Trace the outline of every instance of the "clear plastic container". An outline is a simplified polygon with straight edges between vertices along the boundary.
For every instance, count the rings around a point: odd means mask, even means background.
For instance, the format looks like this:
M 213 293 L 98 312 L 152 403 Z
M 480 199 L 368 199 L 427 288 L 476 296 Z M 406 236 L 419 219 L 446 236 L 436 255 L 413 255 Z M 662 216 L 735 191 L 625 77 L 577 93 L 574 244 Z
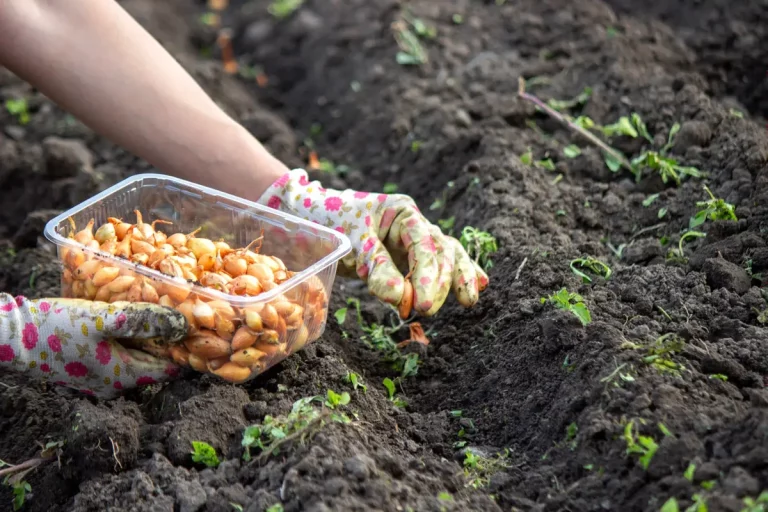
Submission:
M 328 303 L 339 260 L 351 251 L 350 239 L 339 232 L 225 193 L 160 174 L 139 174 L 119 183 L 51 220 L 45 228 L 45 236 L 57 245 L 58 255 L 64 266 L 62 277 L 62 296 L 95 300 L 147 300 L 177 307 L 196 327 L 182 345 L 167 347 L 154 345 L 136 347 L 200 371 L 213 373 L 231 382 L 242 382 L 253 378 L 318 338 L 323 333 L 328 313 Z M 77 242 L 72 236 L 94 219 L 94 231 L 111 217 L 132 224 L 137 222 L 135 210 L 139 210 L 146 224 L 159 220 L 171 223 L 156 223 L 155 229 L 166 234 L 199 232 L 194 237 L 225 241 L 233 249 L 243 248 L 263 235 L 260 254 L 280 258 L 288 270 L 285 281 L 255 296 L 235 295 L 188 281 Z M 190 312 L 191 304 L 199 305 L 198 301 L 208 304 L 214 312 L 215 324 L 203 327 Z M 117 267 L 121 283 L 95 278 L 94 268 Z M 76 272 L 77 267 L 92 259 L 99 262 L 88 266 L 88 272 Z M 126 281 L 132 283 L 127 290 L 122 284 Z

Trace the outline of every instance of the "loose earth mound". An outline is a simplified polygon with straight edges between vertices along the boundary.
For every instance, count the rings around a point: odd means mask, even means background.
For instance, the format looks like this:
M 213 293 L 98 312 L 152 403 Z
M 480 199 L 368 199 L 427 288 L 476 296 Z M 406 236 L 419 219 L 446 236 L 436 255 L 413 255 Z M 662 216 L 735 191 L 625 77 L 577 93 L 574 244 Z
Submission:
M 330 186 L 411 194 L 429 218 L 457 236 L 469 225 L 497 237 L 489 288 L 474 309 L 464 310 L 451 298 L 437 317 L 423 321 L 430 345 L 409 344 L 398 357 L 380 350 L 393 317 L 356 282 L 337 279 L 331 309 L 349 308 L 329 323 L 324 338 L 252 382 L 236 387 L 206 376 L 133 392 L 104 404 L 3 371 L 0 376 L 0 459 L 14 464 L 37 456 L 40 442 L 64 441 L 61 458 L 27 475 L 26 510 L 122 511 L 535 510 L 694 510 L 755 511 L 768 483 L 768 323 L 762 273 L 768 271 L 768 139 L 762 119 L 766 112 L 764 41 L 768 12 L 760 2 L 662 2 L 531 0 L 419 0 L 406 5 L 394 1 L 308 0 L 283 19 L 275 9 L 289 2 L 233 1 L 221 17 L 231 30 L 238 75 L 224 73 L 214 27 L 201 2 L 128 0 L 122 3 L 191 71 L 217 101 L 290 165 L 303 166 L 319 157 L 314 175 Z M 59 276 L 52 251 L 40 237 L 45 220 L 126 176 L 150 167 L 99 137 L 8 73 L 0 73 L 0 99 L 26 99 L 30 121 L 8 111 L 0 112 L 1 237 L 5 238 L 0 283 L 3 291 L 35 297 L 56 295 Z M 352 421 L 334 421 L 327 411 L 271 454 L 253 445 L 248 458 L 241 442 L 272 417 L 286 416 L 299 398 L 325 394 L 349 392 L 351 402 L 337 410 Z M 634 163 L 631 171 L 518 95 L 518 78 L 525 79 L 526 91 L 586 126 Z M 211 444 L 222 462 L 214 469 L 192 461 L 192 440 Z M 714 196 L 735 207 L 731 220 L 707 217 L 705 183 Z M 595 273 L 579 265 L 591 256 L 612 270 Z M 6 486 L 0 492 L 0 508 L 11 510 L 12 494 Z M 563 309 L 545 299 L 562 290 Z M 395 343 L 409 338 L 405 327 L 391 335 Z M 396 381 L 394 396 L 383 385 L 384 378 Z M 363 385 L 354 389 L 347 377 L 353 373 Z M 359 317 L 349 297 L 361 300 Z

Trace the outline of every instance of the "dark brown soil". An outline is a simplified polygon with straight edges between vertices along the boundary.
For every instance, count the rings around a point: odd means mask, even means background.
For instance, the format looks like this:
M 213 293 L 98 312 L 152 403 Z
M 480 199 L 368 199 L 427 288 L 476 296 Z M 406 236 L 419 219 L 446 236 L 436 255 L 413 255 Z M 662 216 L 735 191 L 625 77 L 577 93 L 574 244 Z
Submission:
M 420 66 L 399 66 L 392 28 L 404 5 L 391 0 L 309 0 L 290 18 L 279 22 L 267 13 L 268 0 L 233 2 L 223 20 L 233 30 L 236 53 L 244 69 L 259 67 L 269 79 L 266 87 L 258 87 L 251 76 L 227 77 L 216 60 L 201 58 L 214 47 L 215 33 L 198 22 L 203 2 L 130 0 L 123 2 L 225 106 L 282 159 L 302 166 L 310 136 L 319 155 L 346 172 L 318 174 L 328 185 L 380 191 L 389 182 L 414 198 L 433 221 L 455 217 L 455 232 L 468 225 L 490 231 L 500 241 L 488 289 L 475 309 L 463 310 L 452 298 L 437 317 L 423 323 L 434 331 L 416 376 L 402 381 L 405 410 L 388 401 L 381 379 L 396 376 L 378 353 L 358 341 L 361 334 L 350 314 L 343 328 L 331 321 L 322 339 L 250 384 L 230 387 L 210 378 L 187 378 L 161 388 L 134 391 L 108 404 L 44 387 L 11 373 L 0 373 L 0 459 L 17 463 L 35 455 L 40 441 L 65 440 L 62 459 L 29 475 L 28 511 L 235 511 L 260 512 L 280 502 L 286 511 L 373 510 L 399 511 L 480 510 L 656 511 L 672 496 L 684 511 L 697 493 L 712 511 L 745 511 L 744 498 L 756 498 L 768 485 L 768 332 L 762 324 L 766 303 L 759 275 L 768 271 L 768 139 L 762 120 L 768 111 L 764 55 L 768 5 L 758 1 L 655 2 L 536 0 L 421 0 L 411 3 L 412 14 L 437 27 L 437 37 L 425 42 L 430 62 Z M 116 180 L 149 166 L 99 138 L 7 73 L 0 75 L 0 98 L 25 96 L 32 108 L 31 122 L 22 127 L 6 112 L 0 112 L 1 235 L 5 237 L 0 283 L 4 291 L 40 297 L 57 293 L 57 278 L 51 250 L 38 236 L 46 219 Z M 592 96 L 579 112 L 604 125 L 637 111 L 660 149 L 674 123 L 682 124 L 671 155 L 708 173 L 707 180 L 689 179 L 679 186 L 608 171 L 599 152 L 517 97 L 518 78 L 540 78 L 529 91 L 544 99 L 569 99 L 591 86 Z M 245 427 L 289 410 L 294 400 L 329 390 L 352 391 L 352 424 L 329 424 L 303 443 L 294 443 L 263 463 L 243 461 L 240 441 Z M 666 258 L 705 195 L 702 184 L 735 206 L 739 221 L 709 221 L 700 227 L 708 236 L 685 243 L 686 264 Z M 594 318 L 586 328 L 573 316 L 539 300 L 563 287 L 582 295 Z M 338 279 L 332 302 L 334 311 L 351 295 L 363 299 L 365 319 L 382 321 L 387 313 L 356 283 Z M 643 361 L 647 347 L 661 338 L 679 337 L 683 348 L 667 357 L 685 369 L 674 374 Z M 602 259 L 614 269 L 611 278 L 584 285 L 569 269 L 570 260 L 587 255 Z M 646 468 L 629 450 L 623 434 L 629 421 L 659 446 Z M 209 442 L 223 457 L 218 469 L 202 469 L 189 458 L 192 440 Z M 486 472 L 463 471 L 466 447 L 488 457 L 507 449 L 503 463 Z M 643 139 L 622 138 L 613 144 L 631 157 L 642 153 Z M 520 157 L 530 148 L 535 160 L 553 158 L 555 171 L 524 164 Z M 342 381 L 347 372 L 360 373 L 369 390 L 354 392 Z M 575 142 L 582 155 L 566 159 L 562 148 Z M 3 489 L 0 508 L 10 510 L 10 493 Z M 642 205 L 650 194 L 660 194 L 650 206 Z

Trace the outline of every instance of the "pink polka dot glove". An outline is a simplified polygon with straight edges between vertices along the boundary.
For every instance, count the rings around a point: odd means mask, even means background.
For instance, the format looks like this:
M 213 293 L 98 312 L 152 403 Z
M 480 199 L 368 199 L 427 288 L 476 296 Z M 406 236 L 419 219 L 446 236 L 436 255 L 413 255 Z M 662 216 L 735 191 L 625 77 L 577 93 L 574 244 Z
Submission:
M 77 299 L 48 299 L 30 300 L 0 292 L 0 367 L 7 367 L 102 398 L 114 398 L 124 389 L 168 380 L 176 376 L 179 370 L 174 364 L 128 346 L 140 347 L 157 346 L 183 339 L 187 333 L 187 323 L 182 314 L 174 310 L 153 304 L 117 302 L 111 304 Z
M 297 168 L 282 176 L 258 199 L 260 203 L 337 230 L 345 234 L 351 239 L 353 250 L 341 263 L 340 273 L 349 275 L 354 273 L 368 284 L 370 292 L 381 300 L 399 306 L 404 294 L 404 277 L 398 268 L 408 268 L 414 292 L 413 308 L 424 316 L 433 316 L 444 303 L 450 290 L 454 291 L 460 304 L 469 308 L 477 302 L 479 292 L 488 285 L 488 276 L 469 256 L 458 240 L 445 235 L 424 217 L 410 197 L 397 194 L 389 195 L 348 190 L 340 191 L 323 188 L 318 181 L 310 182 L 306 171 Z

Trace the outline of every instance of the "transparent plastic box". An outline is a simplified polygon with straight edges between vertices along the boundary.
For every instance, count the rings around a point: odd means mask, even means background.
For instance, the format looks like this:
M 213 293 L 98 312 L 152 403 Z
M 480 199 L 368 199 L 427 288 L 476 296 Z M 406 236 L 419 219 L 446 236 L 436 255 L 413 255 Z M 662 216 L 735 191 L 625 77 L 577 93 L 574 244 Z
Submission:
M 61 296 L 114 302 L 120 300 L 157 302 L 175 307 L 196 324 L 189 337 L 180 345 L 166 346 L 159 344 L 133 347 L 170 359 L 201 372 L 213 373 L 231 382 L 242 382 L 254 378 L 323 334 L 328 313 L 328 304 L 339 260 L 351 251 L 350 239 L 339 232 L 225 193 L 161 174 L 139 174 L 119 183 L 51 220 L 45 228 L 45 236 L 55 244 L 63 267 Z M 242 248 L 264 235 L 258 254 L 280 258 L 287 269 L 286 280 L 268 290 L 254 296 L 235 295 L 170 275 L 98 249 L 81 244 L 71 237 L 94 219 L 94 231 L 114 217 L 131 224 L 137 223 L 136 209 L 147 224 L 158 221 L 154 228 L 166 234 L 197 232 L 194 237 L 226 242 L 233 250 Z M 214 325 L 202 326 L 190 314 L 191 304 L 206 303 L 214 312 Z M 95 279 L 94 268 L 116 267 L 122 280 L 105 283 L 103 278 Z M 93 259 L 99 263 L 86 265 L 88 272 L 78 272 L 77 268 Z

